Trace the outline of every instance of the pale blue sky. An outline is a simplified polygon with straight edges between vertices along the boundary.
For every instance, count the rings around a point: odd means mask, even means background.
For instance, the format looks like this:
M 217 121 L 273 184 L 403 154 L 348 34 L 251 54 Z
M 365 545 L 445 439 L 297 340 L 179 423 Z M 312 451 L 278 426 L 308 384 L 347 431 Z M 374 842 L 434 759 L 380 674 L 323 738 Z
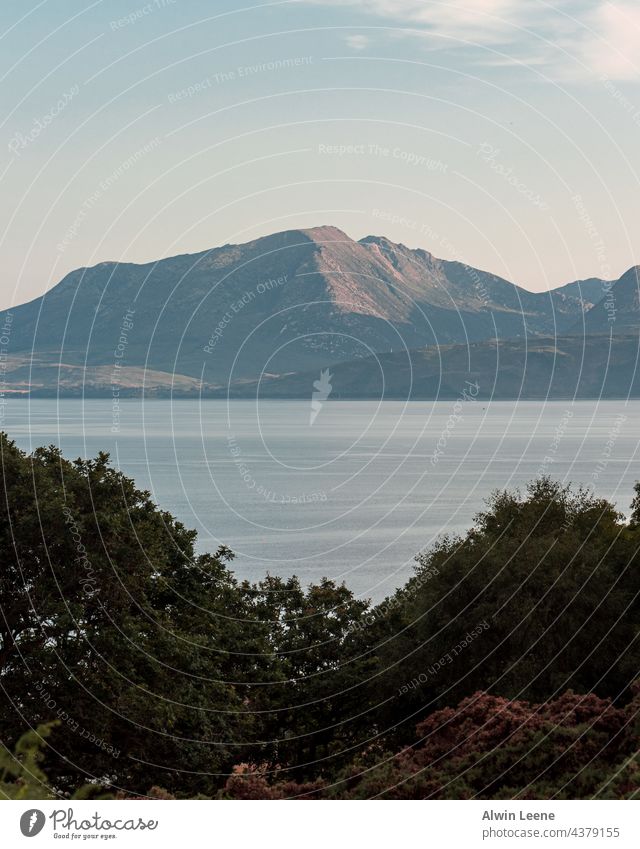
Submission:
M 0 174 L 3 201 L 0 217 L 3 275 L 0 308 L 20 303 L 46 291 L 71 269 L 108 260 L 144 261 L 248 239 L 282 229 L 333 223 L 355 238 L 374 233 L 490 270 L 532 289 L 543 289 L 586 276 L 616 277 L 640 259 L 637 231 L 640 122 L 640 6 L 630 3 L 487 0 L 439 3 L 410 0 L 306 0 L 258 5 L 198 0 L 110 0 L 106 2 L 5 0 L 0 7 Z

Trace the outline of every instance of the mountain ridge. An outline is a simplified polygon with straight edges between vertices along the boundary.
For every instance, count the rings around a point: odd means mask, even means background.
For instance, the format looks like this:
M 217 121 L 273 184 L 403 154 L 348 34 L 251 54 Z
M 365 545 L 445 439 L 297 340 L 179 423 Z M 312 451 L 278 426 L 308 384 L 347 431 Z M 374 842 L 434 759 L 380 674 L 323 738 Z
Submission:
M 381 236 L 368 235 L 357 241 L 332 225 L 278 232 L 249 241 L 142 263 L 103 263 L 70 272 L 46 294 L 14 309 L 9 355 L 29 354 L 45 376 L 57 362 L 73 368 L 119 366 L 184 376 L 192 392 L 194 384 L 210 387 L 255 379 L 264 373 L 275 375 L 324 368 L 381 353 L 505 339 L 562 335 L 582 327 L 594 307 L 585 312 L 585 300 L 566 289 L 534 293 L 491 273 L 460 262 L 439 259 L 425 249 L 412 249 Z M 620 331 L 633 328 L 633 321 L 620 323 Z M 594 292 L 596 284 L 592 278 L 587 287 Z

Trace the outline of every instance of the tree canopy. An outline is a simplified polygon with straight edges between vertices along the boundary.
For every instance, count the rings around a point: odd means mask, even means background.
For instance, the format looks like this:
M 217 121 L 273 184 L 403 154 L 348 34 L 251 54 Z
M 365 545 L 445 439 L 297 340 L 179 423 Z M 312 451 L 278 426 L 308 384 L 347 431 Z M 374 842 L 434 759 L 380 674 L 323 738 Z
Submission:
M 70 794 L 87 785 L 115 794 L 227 797 L 345 796 L 456 797 L 562 792 L 585 796 L 596 792 L 625 794 L 635 781 L 632 763 L 606 784 L 607 769 L 618 768 L 637 737 L 633 683 L 638 676 L 640 489 L 637 485 L 628 520 L 609 502 L 544 478 L 533 482 L 525 493 L 496 492 L 464 536 L 443 538 L 417 557 L 414 578 L 377 606 L 328 579 L 305 588 L 296 577 L 267 576 L 256 584 L 237 580 L 231 571 L 232 553 L 223 547 L 213 554 L 196 553 L 196 534 L 160 508 L 103 454 L 91 460 L 66 460 L 54 446 L 26 454 L 2 434 L 0 617 L 0 737 L 8 753 L 25 744 L 32 755 L 30 784 L 23 772 L 6 778 L 31 794 L 45 776 L 49 794 Z M 586 779 L 581 764 L 595 757 Z

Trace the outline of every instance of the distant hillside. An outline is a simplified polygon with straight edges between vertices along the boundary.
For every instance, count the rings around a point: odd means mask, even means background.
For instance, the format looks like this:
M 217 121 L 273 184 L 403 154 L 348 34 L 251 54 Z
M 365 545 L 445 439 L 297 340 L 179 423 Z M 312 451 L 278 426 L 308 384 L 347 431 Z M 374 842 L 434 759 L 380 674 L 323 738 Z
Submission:
M 377 353 L 431 345 L 556 333 L 574 325 L 585 307 L 579 297 L 557 292 L 531 293 L 495 275 L 459 263 L 439 260 L 425 250 L 412 250 L 374 235 L 357 242 L 332 226 L 279 233 L 241 245 L 231 245 L 145 264 L 106 263 L 72 272 L 43 297 L 15 309 L 9 355 L 32 355 L 38 364 L 113 368 L 113 364 L 184 376 L 213 385 L 233 380 L 323 367 Z M 53 381 L 47 391 L 56 391 L 55 368 L 39 372 L 39 384 L 49 374 Z
M 630 269 L 617 281 L 610 288 L 603 298 L 593 308 L 589 310 L 584 319 L 584 328 L 580 320 L 573 328 L 572 332 L 580 333 L 585 332 L 591 334 L 626 334 L 633 333 L 637 336 L 640 330 L 640 266 L 635 266 Z
M 640 397 L 639 341 L 637 336 L 613 336 L 610 344 L 600 336 L 581 338 L 577 336 L 479 342 L 467 346 L 459 345 L 428 348 L 380 355 L 331 367 L 331 390 L 329 398 L 444 399 L 461 397 L 465 391 L 480 399 L 547 398 L 611 398 Z M 316 372 L 303 372 L 255 382 L 233 384 L 229 391 L 230 397 L 311 398 L 313 382 L 319 378 Z
M 581 302 L 585 312 L 600 301 L 604 296 L 607 290 L 615 281 L 608 281 L 601 278 L 593 277 L 582 280 L 578 280 L 558 287 L 553 290 L 556 295 L 565 296 L 570 299 L 572 306 L 576 298 Z

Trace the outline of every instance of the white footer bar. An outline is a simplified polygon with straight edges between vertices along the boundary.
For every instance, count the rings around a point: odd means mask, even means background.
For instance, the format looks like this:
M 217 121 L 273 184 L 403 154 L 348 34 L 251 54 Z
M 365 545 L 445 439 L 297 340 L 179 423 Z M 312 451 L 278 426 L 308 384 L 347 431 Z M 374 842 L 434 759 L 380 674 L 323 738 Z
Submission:
M 0 803 L 0 831 L 2 847 L 30 846 L 111 845 L 120 849 L 131 847 L 156 847 L 178 849 L 219 846 L 234 849 L 330 849 L 409 846 L 419 849 L 474 849 L 478 847 L 520 847 L 589 846 L 616 849 L 640 849 L 640 801 L 534 801 L 489 803 L 480 801 L 368 801 L 364 802 L 284 801 L 114 801 L 42 802 L 25 800 Z

